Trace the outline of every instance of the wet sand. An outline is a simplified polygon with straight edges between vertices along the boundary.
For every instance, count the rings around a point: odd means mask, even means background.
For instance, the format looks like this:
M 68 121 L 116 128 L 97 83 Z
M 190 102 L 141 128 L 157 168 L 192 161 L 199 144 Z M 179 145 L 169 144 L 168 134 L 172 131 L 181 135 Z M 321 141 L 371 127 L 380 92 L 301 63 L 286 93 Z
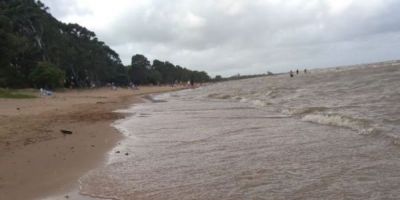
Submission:
M 124 115 L 113 111 L 117 109 L 125 108 L 143 100 L 140 98 L 148 94 L 164 92 L 180 89 L 168 87 L 143 87 L 139 90 L 119 89 L 115 91 L 108 88 L 89 90 L 73 90 L 55 93 L 53 97 L 41 97 L 34 99 L 0 99 L 0 199 L 34 199 L 70 191 L 77 187 L 77 180 L 85 173 L 103 163 L 105 153 L 118 143 L 123 136 L 116 131 L 110 124 Z M 72 131 L 72 134 L 63 134 L 60 130 Z

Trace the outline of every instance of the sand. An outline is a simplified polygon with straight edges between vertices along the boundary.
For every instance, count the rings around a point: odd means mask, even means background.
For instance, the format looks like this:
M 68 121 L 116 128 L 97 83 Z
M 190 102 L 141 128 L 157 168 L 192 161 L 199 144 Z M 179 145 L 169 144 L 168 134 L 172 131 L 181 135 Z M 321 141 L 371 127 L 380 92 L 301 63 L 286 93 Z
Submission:
M 135 103 L 143 101 L 142 97 L 148 94 L 176 90 L 181 88 L 161 87 L 143 87 L 138 90 L 123 89 L 113 90 L 106 88 L 87 90 L 73 90 L 57 92 L 51 97 L 41 97 L 34 99 L 0 99 L 0 199 L 33 199 L 62 193 L 77 187 L 77 181 L 83 174 L 104 162 L 105 154 L 123 138 L 122 134 L 118 133 L 110 124 L 123 116 L 123 114 L 111 112 L 117 109 L 125 108 Z M 63 134 L 60 130 L 72 131 L 72 134 Z

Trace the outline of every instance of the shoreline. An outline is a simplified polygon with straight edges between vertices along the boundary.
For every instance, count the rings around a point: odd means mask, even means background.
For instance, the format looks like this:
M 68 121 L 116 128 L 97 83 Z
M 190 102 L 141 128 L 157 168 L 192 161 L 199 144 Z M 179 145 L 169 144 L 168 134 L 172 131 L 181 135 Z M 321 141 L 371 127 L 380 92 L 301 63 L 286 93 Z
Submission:
M 143 87 L 139 90 L 119 89 L 115 91 L 105 88 L 90 90 L 74 91 L 76 90 L 58 93 L 53 97 L 42 97 L 32 100 L 11 100 L 0 99 L 0 110 L 2 110 L 0 117 L 0 126 L 3 127 L 0 131 L 0 185 L 0 199 L 35 199 L 58 195 L 71 191 L 77 190 L 78 179 L 88 171 L 104 163 L 106 154 L 124 137 L 112 124 L 117 120 L 123 118 L 126 114 L 113 112 L 113 111 L 126 108 L 141 102 L 146 95 L 175 91 L 183 88 L 159 87 Z M 72 131 L 72 134 L 62 134 L 60 130 Z

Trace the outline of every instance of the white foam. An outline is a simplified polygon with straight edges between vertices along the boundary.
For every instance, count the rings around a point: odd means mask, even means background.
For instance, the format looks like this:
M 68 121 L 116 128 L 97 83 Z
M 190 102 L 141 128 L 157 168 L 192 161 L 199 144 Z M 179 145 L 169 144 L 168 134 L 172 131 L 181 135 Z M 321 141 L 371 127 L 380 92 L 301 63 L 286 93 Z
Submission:
M 335 114 L 309 114 L 304 116 L 303 116 L 302 120 L 305 121 L 316 123 L 324 125 L 336 126 L 341 127 L 348 128 L 352 130 L 356 131 L 361 134 L 369 134 L 373 133 L 377 131 L 374 127 L 370 126 L 366 120 L 359 119 L 355 119 L 350 117 L 343 116 Z
M 120 119 L 122 120 L 118 120 L 112 123 L 111 126 L 115 128 L 121 133 L 126 136 L 129 136 L 130 135 L 130 131 L 129 130 L 125 125 L 126 122 L 127 124 L 127 119 Z
M 266 103 L 260 100 L 254 100 L 253 99 L 252 104 L 256 106 L 262 107 L 266 106 Z
M 243 96 L 240 100 L 240 102 L 245 103 L 247 103 L 249 100 L 247 98 L 243 98 Z

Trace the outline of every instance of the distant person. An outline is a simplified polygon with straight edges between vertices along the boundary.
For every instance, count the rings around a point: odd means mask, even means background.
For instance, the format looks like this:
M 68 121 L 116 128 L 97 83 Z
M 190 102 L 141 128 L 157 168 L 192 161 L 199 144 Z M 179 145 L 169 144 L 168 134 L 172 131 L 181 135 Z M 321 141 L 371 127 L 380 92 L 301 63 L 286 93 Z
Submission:
M 193 87 L 194 87 L 194 82 L 192 78 L 190 81 L 190 86 Z
M 137 89 L 134 83 L 132 82 L 130 82 L 129 85 L 131 89 Z
M 305 75 L 307 73 L 307 69 L 305 67 L 304 72 Z
M 293 77 L 294 75 L 292 70 L 291 69 L 289 75 L 290 73 L 290 77 Z
M 86 76 L 85 82 L 87 87 L 91 87 L 91 83 L 90 85 L 91 82 L 88 76 Z
M 70 89 L 74 88 L 75 84 L 74 76 L 71 76 L 70 83 Z
M 296 72 L 297 76 L 299 74 L 299 70 L 297 68 Z
M 111 84 L 111 89 L 113 90 L 117 90 L 117 88 L 114 83 L 113 81 Z

